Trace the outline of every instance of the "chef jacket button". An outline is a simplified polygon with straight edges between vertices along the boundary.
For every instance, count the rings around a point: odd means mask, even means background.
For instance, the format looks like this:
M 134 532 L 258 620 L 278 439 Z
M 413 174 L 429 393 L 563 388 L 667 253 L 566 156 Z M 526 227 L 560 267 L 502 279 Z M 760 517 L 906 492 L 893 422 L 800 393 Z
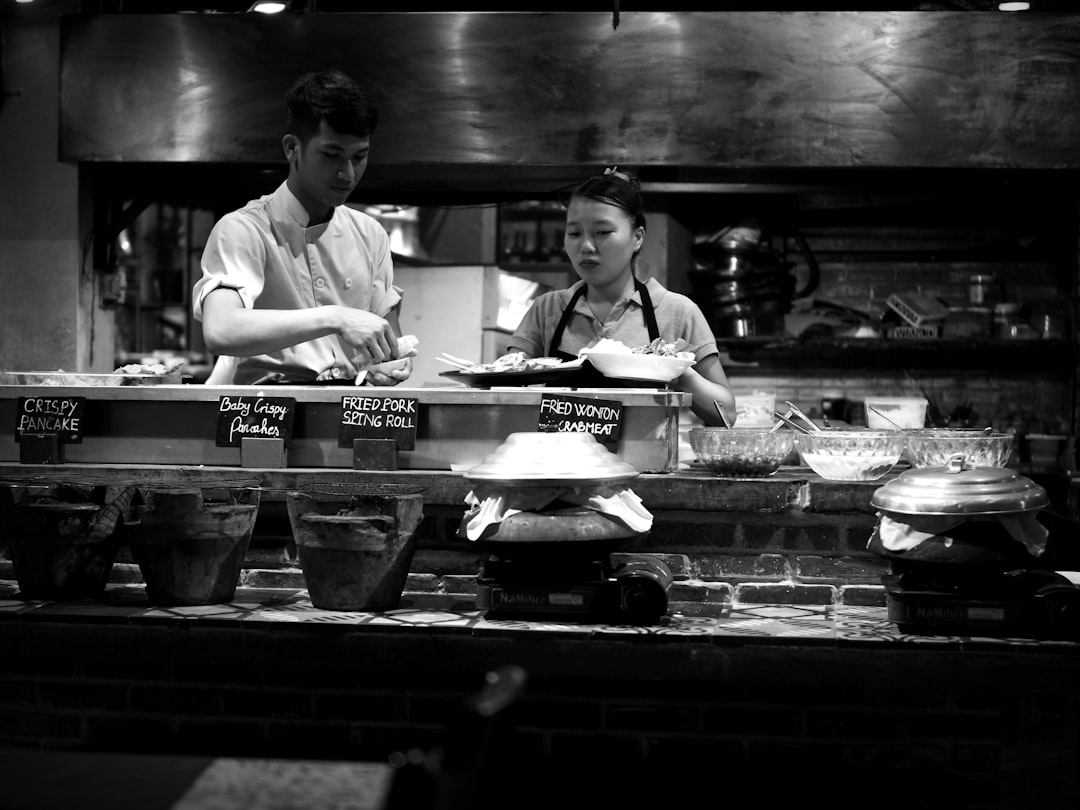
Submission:
M 344 280 L 344 285 L 346 289 L 350 288 L 353 284 L 353 280 L 349 278 L 348 278 Z
M 324 288 L 326 281 L 322 278 L 317 278 L 315 281 L 315 286 L 320 289 Z
M 331 377 L 336 379 L 341 377 L 342 373 L 341 369 L 337 367 L 333 367 L 330 373 Z

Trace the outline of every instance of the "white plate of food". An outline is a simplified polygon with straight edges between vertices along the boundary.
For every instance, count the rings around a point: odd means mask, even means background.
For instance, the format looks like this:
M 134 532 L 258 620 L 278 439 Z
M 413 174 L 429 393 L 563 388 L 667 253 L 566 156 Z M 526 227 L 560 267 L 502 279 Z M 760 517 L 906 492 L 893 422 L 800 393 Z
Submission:
M 679 377 L 696 362 L 695 355 L 684 348 L 686 341 L 666 342 L 658 339 L 647 346 L 632 348 L 618 341 L 602 339 L 595 346 L 583 349 L 579 352 L 579 356 L 585 358 L 601 373 L 608 377 L 666 383 Z
M 443 372 L 438 375 L 476 387 L 507 386 L 525 386 L 545 383 L 557 380 L 584 366 L 584 357 L 571 361 L 565 361 L 552 357 L 526 358 L 524 354 L 519 352 L 511 352 L 488 364 L 476 364 L 459 369 Z

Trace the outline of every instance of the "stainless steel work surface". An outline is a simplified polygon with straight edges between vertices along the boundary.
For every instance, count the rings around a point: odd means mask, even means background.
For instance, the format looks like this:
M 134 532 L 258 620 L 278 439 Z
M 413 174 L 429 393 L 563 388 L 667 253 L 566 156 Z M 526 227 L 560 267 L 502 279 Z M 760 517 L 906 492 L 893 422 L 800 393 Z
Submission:
M 72 462 L 108 463 L 242 465 L 240 448 L 216 446 L 216 430 L 221 397 L 283 397 L 297 400 L 292 441 L 287 451 L 287 466 L 353 468 L 353 448 L 337 446 L 343 397 L 416 398 L 419 410 L 415 449 L 397 452 L 400 469 L 464 470 L 481 461 L 512 433 L 537 431 L 542 395 L 559 393 L 581 398 L 616 401 L 622 404 L 621 433 L 615 453 L 641 472 L 670 472 L 678 468 L 678 409 L 688 403 L 689 395 L 662 389 L 578 389 L 529 387 L 480 389 L 460 387 L 433 388 L 317 386 L 236 386 L 162 385 L 145 387 L 109 386 L 0 386 L 0 425 L 7 425 L 0 440 L 0 461 L 19 461 L 21 451 L 14 432 L 20 397 L 86 397 L 82 442 L 64 445 L 64 460 Z

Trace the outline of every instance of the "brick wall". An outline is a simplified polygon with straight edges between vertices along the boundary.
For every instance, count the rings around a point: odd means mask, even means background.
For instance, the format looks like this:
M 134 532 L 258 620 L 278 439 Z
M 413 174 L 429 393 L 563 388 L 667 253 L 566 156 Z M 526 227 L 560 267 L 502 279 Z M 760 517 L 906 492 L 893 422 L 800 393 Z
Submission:
M 1077 709 L 1074 663 L 1052 651 L 977 653 L 937 644 L 924 651 L 881 645 L 845 650 L 797 643 L 712 645 L 664 640 L 591 642 L 583 637 L 446 634 L 433 631 L 358 632 L 343 625 L 208 626 L 205 622 L 122 623 L 67 621 L 58 616 L 47 621 L 0 621 L 0 640 L 7 651 L 0 673 L 0 747 L 383 761 L 393 750 L 444 744 L 465 697 L 479 689 L 484 672 L 511 661 L 529 672 L 528 690 L 513 713 L 513 730 L 499 740 L 499 749 L 527 768 L 514 806 L 526 806 L 534 791 L 596 789 L 610 800 L 668 799 L 746 800 L 768 807 L 811 801 L 841 808 L 1067 808 L 1076 796 Z

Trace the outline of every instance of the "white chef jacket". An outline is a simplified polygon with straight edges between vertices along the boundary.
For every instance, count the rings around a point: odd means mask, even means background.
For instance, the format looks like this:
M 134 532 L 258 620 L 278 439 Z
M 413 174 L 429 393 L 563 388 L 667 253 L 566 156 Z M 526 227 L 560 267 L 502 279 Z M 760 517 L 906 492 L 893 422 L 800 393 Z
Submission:
M 336 207 L 329 222 L 309 227 L 308 212 L 283 182 L 275 191 L 225 215 L 212 229 L 201 257 L 202 276 L 193 287 L 193 312 L 195 320 L 202 322 L 202 306 L 207 294 L 220 287 L 236 290 L 246 307 L 264 309 L 300 309 L 337 304 L 363 309 L 385 318 L 401 300 L 401 289 L 393 285 L 393 271 L 388 234 L 375 218 L 344 205 Z M 353 352 L 334 334 L 265 355 L 237 358 L 234 384 L 248 384 L 268 378 L 280 382 L 313 382 L 320 373 L 328 371 L 331 379 L 353 379 L 359 371 L 350 361 Z

